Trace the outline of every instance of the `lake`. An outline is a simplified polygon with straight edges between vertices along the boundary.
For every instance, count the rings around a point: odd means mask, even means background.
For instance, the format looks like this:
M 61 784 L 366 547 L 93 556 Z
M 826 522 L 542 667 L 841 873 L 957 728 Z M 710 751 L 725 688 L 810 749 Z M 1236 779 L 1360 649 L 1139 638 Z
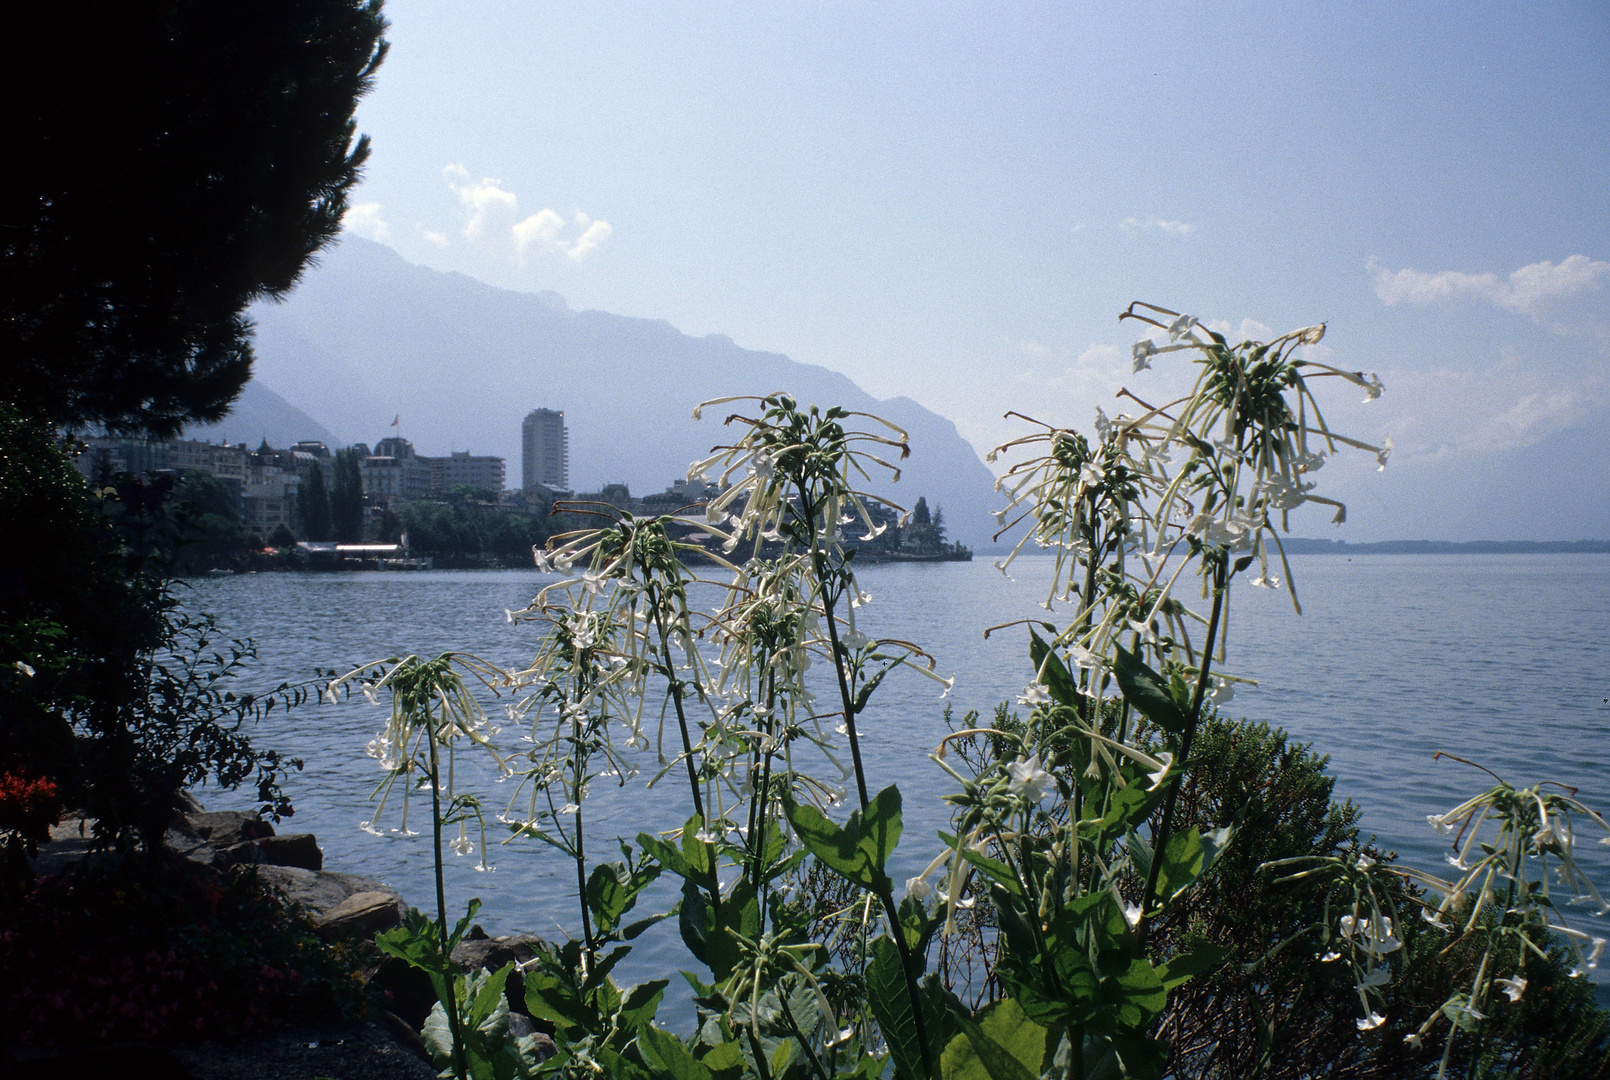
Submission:
M 1287 595 L 1240 585 L 1232 595 L 1227 671 L 1259 681 L 1239 690 L 1224 712 L 1277 725 L 1329 756 L 1338 797 L 1363 807 L 1363 829 L 1411 863 L 1440 874 L 1445 850 L 1424 820 L 1487 786 L 1484 773 L 1431 755 L 1441 749 L 1474 760 L 1522 787 L 1547 778 L 1576 786 L 1587 805 L 1610 811 L 1610 769 L 1601 757 L 1610 742 L 1610 555 L 1299 556 L 1292 561 L 1305 614 L 1294 615 Z M 907 810 L 902 865 L 919 868 L 937 850 L 946 815 L 938 798 L 954 785 L 926 756 L 944 733 L 943 708 L 992 714 L 995 704 L 1015 698 L 1031 675 L 1021 626 L 983 637 L 984 628 L 1025 618 L 1066 621 L 1071 610 L 1044 611 L 1051 563 L 1044 556 L 1020 559 L 1007 579 L 983 557 L 970 563 L 896 564 L 863 567 L 859 579 L 874 601 L 858 614 L 865 632 L 920 642 L 957 681 L 947 703 L 934 683 L 907 672 L 890 676 L 861 723 L 870 787 L 899 783 Z M 257 639 L 261 659 L 245 685 L 254 689 L 392 655 L 463 650 L 504 665 L 524 665 L 536 652 L 538 630 L 505 619 L 551 578 L 532 571 L 241 575 L 192 580 L 184 597 L 189 608 L 214 614 L 227 634 Z M 317 832 L 328 867 L 383 879 L 426 907 L 433 893 L 427 838 L 374 837 L 358 827 L 373 815 L 369 796 L 381 773 L 363 751 L 385 715 L 359 698 L 279 713 L 258 729 L 257 742 L 305 759 L 307 768 L 288 783 L 298 813 L 280 829 Z M 482 896 L 484 925 L 494 933 L 522 929 L 554 937 L 576 930 L 573 868 L 548 848 L 528 842 L 495 849 L 491 874 L 476 873 L 471 859 L 449 859 L 449 906 Z M 613 854 L 604 837 L 678 826 L 690 810 L 674 775 L 645 793 L 640 780 L 617 790 L 596 782 L 587 804 L 590 853 Z M 686 961 L 672 926 L 642 938 L 633 968 L 664 972 Z M 1578 849 L 1600 889 L 1610 884 L 1610 849 L 1591 842 Z M 210 808 L 248 806 L 246 793 L 200 792 Z M 471 767 L 486 787 L 489 812 L 501 809 L 510 792 Z M 1610 922 L 1573 910 L 1573 924 L 1610 937 Z M 428 832 L 428 803 L 412 825 Z

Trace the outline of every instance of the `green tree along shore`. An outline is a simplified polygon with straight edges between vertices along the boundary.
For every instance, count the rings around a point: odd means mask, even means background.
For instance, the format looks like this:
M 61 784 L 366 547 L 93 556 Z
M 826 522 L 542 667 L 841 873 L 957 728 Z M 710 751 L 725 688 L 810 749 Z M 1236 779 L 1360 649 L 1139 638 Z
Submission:
M 73 465 L 71 432 L 95 429 L 160 438 L 224 414 L 251 374 L 248 303 L 290 290 L 313 254 L 335 238 L 368 151 L 351 118 L 386 51 L 379 0 L 291 0 L 275 3 L 179 1 L 95 6 L 44 4 L 10 10 L 0 46 L 0 141 L 18 164 L 0 187 L 0 569 L 0 1073 L 23 1075 L 53 1066 L 12 1061 L 17 1048 L 137 1039 L 225 1037 L 362 1004 L 351 969 L 252 881 L 191 870 L 170 858 L 162 842 L 193 785 L 239 788 L 271 817 L 293 812 L 279 782 L 294 763 L 249 740 L 255 719 L 305 698 L 306 687 L 245 694 L 235 682 L 256 656 L 252 642 L 224 640 L 208 617 L 184 613 L 173 590 L 173 574 L 263 544 L 243 531 L 232 493 L 207 476 L 116 477 L 90 488 Z M 62 813 L 71 811 L 112 860 L 37 882 L 27 861 Z

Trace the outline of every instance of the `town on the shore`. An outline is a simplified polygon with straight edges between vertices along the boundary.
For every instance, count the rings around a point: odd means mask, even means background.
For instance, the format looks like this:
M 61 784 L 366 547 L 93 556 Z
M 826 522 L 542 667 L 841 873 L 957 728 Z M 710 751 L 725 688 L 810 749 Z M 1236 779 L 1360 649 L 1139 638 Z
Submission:
M 190 573 L 278 569 L 418 569 L 532 565 L 531 549 L 558 533 L 603 524 L 603 515 L 674 516 L 688 521 L 682 538 L 716 552 L 720 540 L 701 528 L 707 503 L 721 493 L 720 485 L 679 478 L 659 492 L 634 497 L 625 483 L 606 483 L 599 491 L 577 492 L 570 487 L 569 433 L 564 411 L 538 407 L 523 419 L 520 486 L 509 487 L 505 458 L 454 450 L 444 457 L 422 455 L 400 434 L 335 449 L 320 441 L 299 441 L 282 448 L 190 440 L 162 441 L 114 434 L 82 437 L 77 467 L 93 485 L 105 485 L 123 476 L 171 482 L 179 504 L 187 507 L 191 538 L 179 569 Z M 866 506 L 874 528 L 859 522 L 845 528 L 860 561 L 963 561 L 972 558 L 968 547 L 946 541 L 943 512 L 919 498 L 906 516 L 872 500 Z

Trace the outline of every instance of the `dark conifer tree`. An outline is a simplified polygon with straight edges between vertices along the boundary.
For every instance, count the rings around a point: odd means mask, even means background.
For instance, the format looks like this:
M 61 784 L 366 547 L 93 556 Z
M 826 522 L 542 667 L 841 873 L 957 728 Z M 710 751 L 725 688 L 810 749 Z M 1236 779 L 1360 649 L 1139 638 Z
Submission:
M 316 460 L 299 486 L 297 496 L 297 512 L 303 537 L 308 541 L 321 542 L 330 540 L 332 535 L 332 518 L 330 501 L 322 467 Z
M 364 538 L 364 499 L 359 457 L 357 450 L 347 449 L 336 452 L 329 498 L 330 513 L 334 537 L 339 543 L 360 543 Z
M 0 44 L 0 141 L 11 163 L 0 182 L 0 398 L 48 422 L 171 436 L 187 422 L 220 419 L 251 374 L 250 324 L 242 312 L 255 298 L 280 296 L 294 285 L 313 253 L 335 239 L 369 145 L 354 133 L 353 111 L 386 51 L 380 0 L 129 0 L 121 3 L 44 3 L 9 5 Z

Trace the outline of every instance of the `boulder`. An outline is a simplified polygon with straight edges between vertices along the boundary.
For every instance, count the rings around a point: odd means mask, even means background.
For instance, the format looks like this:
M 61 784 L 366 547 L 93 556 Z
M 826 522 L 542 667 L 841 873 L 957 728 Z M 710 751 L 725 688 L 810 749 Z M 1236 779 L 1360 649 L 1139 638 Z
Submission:
M 183 815 L 190 835 L 209 842 L 216 848 L 222 849 L 244 842 L 274 836 L 274 829 L 255 811 L 202 811 Z
M 218 850 L 219 865 L 262 864 L 285 867 L 295 867 L 313 871 L 323 870 L 323 853 L 313 833 L 297 833 L 270 836 L 231 845 Z
M 340 937 L 368 938 L 400 924 L 402 916 L 397 896 L 393 893 L 380 891 L 363 891 L 351 895 L 316 919 L 315 923 L 321 936 L 330 941 Z
M 452 958 L 461 970 L 468 972 L 483 968 L 494 972 L 510 961 L 522 965 L 536 957 L 536 947 L 542 943 L 542 939 L 534 935 L 519 933 L 500 937 L 469 937 L 459 943 L 453 951 Z
M 536 958 L 536 948 L 543 940 L 535 935 L 520 933 L 498 937 L 488 937 L 477 925 L 468 936 L 453 950 L 452 959 L 461 970 L 468 972 L 483 968 L 493 972 L 512 961 L 516 965 L 506 984 L 506 996 L 512 1013 L 528 1014 L 529 1010 L 526 1004 L 523 978 L 525 966 Z M 552 1034 L 552 1025 L 544 1021 L 538 1021 L 539 1027 L 545 1034 Z
M 388 894 L 397 906 L 400 918 L 406 907 L 400 894 L 384 883 L 359 875 L 264 864 L 257 867 L 258 876 L 267 885 L 279 892 L 287 901 L 299 905 L 317 922 L 325 917 L 349 897 L 357 893 L 374 892 Z

